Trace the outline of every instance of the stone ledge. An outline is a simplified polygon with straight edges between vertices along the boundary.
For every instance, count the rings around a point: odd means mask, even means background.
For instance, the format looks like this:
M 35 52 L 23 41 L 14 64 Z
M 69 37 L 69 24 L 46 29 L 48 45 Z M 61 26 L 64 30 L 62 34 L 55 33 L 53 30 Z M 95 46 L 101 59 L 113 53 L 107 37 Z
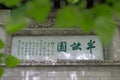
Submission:
M 103 60 L 55 60 L 51 61 L 47 60 L 42 61 L 28 60 L 21 60 L 21 64 L 18 66 L 120 66 L 120 60 L 114 61 L 110 60 L 112 61 L 108 60 L 109 61 Z

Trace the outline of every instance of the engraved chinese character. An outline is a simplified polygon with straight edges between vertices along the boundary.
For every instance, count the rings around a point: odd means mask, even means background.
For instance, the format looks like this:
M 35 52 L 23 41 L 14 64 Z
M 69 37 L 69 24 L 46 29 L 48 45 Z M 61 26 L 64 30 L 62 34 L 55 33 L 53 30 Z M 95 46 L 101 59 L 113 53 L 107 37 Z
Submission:
M 82 45 L 78 42 L 79 43 L 75 43 L 75 42 L 71 45 L 73 51 L 74 50 L 82 50 L 80 46 Z
M 57 50 L 58 52 L 62 52 L 62 51 L 66 52 L 67 49 L 66 42 L 59 42 L 57 46 Z
M 94 45 L 95 41 L 89 40 L 91 41 L 87 43 L 88 47 L 87 46 L 87 50 L 90 50 L 91 55 L 92 53 L 92 48 L 96 48 L 95 47 Z

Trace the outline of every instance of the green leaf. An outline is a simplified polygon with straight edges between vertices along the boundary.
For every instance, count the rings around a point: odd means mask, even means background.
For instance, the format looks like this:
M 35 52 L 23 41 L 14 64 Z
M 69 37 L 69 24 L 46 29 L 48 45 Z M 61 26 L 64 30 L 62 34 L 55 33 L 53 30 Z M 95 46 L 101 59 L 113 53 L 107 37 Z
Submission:
M 51 7 L 50 0 L 34 0 L 30 2 L 28 2 L 27 7 L 27 14 L 31 17 L 37 21 L 42 22 L 44 22 L 48 16 L 51 10 Z
M 94 17 L 98 18 L 96 17 L 103 17 L 104 16 L 105 17 L 112 18 L 113 14 L 112 16 L 112 10 L 108 5 L 102 4 L 101 5 L 97 5 L 97 6 L 93 8 L 94 16 Z
M 5 0 L 0 0 L 0 3 L 3 3 L 4 1 Z
M 5 24 L 5 27 L 7 31 L 7 33 L 11 35 L 11 34 L 16 32 L 24 28 L 24 26 L 25 28 L 28 23 L 28 20 L 25 18 L 21 18 L 17 20 L 9 19 L 11 20 L 7 20 L 9 21 Z
M 114 11 L 114 15 L 118 17 L 119 19 L 120 17 L 120 2 L 119 2 L 115 4 L 113 9 Z
M 92 31 L 92 30 L 94 27 L 94 17 L 92 12 L 93 11 L 89 9 L 89 10 L 82 11 L 80 14 L 79 23 L 79 27 L 80 25 L 81 30 L 83 30 L 83 32 L 88 33 L 91 31 Z
M 13 6 L 20 5 L 21 1 L 22 0 L 2 0 L 5 5 L 9 7 Z
M 4 71 L 2 67 L 0 67 L 0 77 L 3 75 Z
M 10 55 L 6 57 L 5 58 L 5 63 L 7 67 L 16 67 L 20 62 L 20 60 L 15 57 L 11 55 Z
M 79 21 L 78 23 L 79 19 L 79 11 L 73 6 L 68 6 L 66 7 L 65 7 L 59 10 L 56 18 L 56 24 L 54 24 L 58 27 L 62 28 L 66 27 L 64 28 L 70 28 L 76 26 L 78 26 Z
M 4 48 L 5 46 L 2 40 L 0 40 L 0 49 Z
M 26 28 L 26 26 L 29 22 L 30 21 L 26 16 L 26 11 L 25 6 L 21 6 L 21 7 L 16 8 L 18 9 L 13 10 L 10 16 L 7 21 L 6 20 L 5 27 L 6 29 L 8 34 L 11 34 L 16 32 L 24 28 L 25 26 Z
M 111 19 L 103 17 L 98 18 L 95 22 L 95 28 L 96 26 L 95 30 L 97 34 L 98 34 L 102 41 L 104 45 L 106 45 L 110 43 L 112 39 L 115 32 L 115 26 L 116 28 L 115 22 Z
M 25 6 L 21 6 L 11 11 L 11 18 L 16 19 L 16 20 L 20 18 L 25 18 L 26 16 L 26 7 Z
M 0 58 L 4 57 L 4 54 L 2 53 L 0 53 Z

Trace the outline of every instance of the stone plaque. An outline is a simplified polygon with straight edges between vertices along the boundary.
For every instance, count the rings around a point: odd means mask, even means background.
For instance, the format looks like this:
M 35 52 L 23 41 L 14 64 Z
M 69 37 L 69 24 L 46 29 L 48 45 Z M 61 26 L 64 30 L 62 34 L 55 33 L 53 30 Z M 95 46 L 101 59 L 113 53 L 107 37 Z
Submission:
M 17 37 L 13 37 L 12 42 L 12 48 L 11 52 L 12 54 L 20 59 L 31 60 L 49 60 L 60 59 L 64 59 L 81 60 L 103 60 L 103 48 L 99 38 L 96 36 L 15 36 Z

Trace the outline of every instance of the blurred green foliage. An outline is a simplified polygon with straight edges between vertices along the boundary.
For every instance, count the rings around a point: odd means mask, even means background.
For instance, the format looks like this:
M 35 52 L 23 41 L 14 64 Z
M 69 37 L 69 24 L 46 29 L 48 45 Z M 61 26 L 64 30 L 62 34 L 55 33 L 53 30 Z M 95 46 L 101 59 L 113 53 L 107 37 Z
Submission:
M 3 68 L 1 66 L 0 69 L 0 78 L 4 72 Z
M 28 2 L 26 6 L 26 10 L 28 15 L 29 16 L 37 21 L 42 22 L 44 22 L 48 16 L 51 10 L 51 7 L 50 0 L 34 0 L 29 2 Z
M 104 45 L 106 45 L 112 41 L 112 36 L 114 36 L 115 31 L 115 27 L 116 25 L 112 19 L 111 21 L 111 18 L 100 17 L 95 21 L 95 25 L 96 27 L 94 29 L 96 33 L 96 35 L 97 33 L 100 38 L 101 38 L 101 42 L 102 41 Z
M 4 44 L 2 40 L 0 40 L 0 49 L 4 48 L 5 45 Z
M 79 15 L 78 11 L 75 7 L 71 6 L 68 6 L 58 11 L 58 14 L 56 20 L 56 26 L 60 28 L 70 28 L 74 26 L 77 26 L 79 21 Z
M 0 0 L 0 2 L 4 4 L 9 7 L 12 6 L 20 5 L 21 0 Z
M 26 26 L 29 21 L 28 19 L 27 21 L 27 18 L 22 17 L 24 18 L 19 18 L 15 20 L 16 19 L 11 18 L 6 22 L 5 27 L 8 34 L 11 34 L 18 31 L 22 29 Z M 16 28 L 16 26 L 17 26 L 17 27 Z
M 99 3 L 95 5 L 91 8 L 90 9 L 86 9 L 87 0 L 67 0 L 68 4 L 68 5 L 63 7 L 58 10 L 56 18 L 56 24 L 55 22 L 56 27 L 61 28 L 72 28 L 77 27 L 84 31 L 83 32 L 87 33 L 92 32 L 96 33 L 101 39 L 104 45 L 106 45 L 111 41 L 115 31 L 116 27 L 117 26 L 115 21 L 114 18 L 115 17 L 119 18 L 120 16 L 120 0 L 106 0 L 106 3 L 100 4 Z M 17 8 L 11 11 L 11 14 L 5 24 L 5 28 L 8 34 L 10 35 L 13 33 L 17 32 L 17 31 L 22 29 L 29 23 L 31 18 L 39 22 L 44 22 L 48 16 L 52 9 L 51 8 L 52 5 L 51 4 L 50 0 L 29 0 L 26 4 L 22 5 L 21 2 L 21 0 L 0 0 L 0 3 L 4 4 L 9 7 L 17 6 Z M 20 62 L 18 59 L 11 55 L 7 56 L 1 53 L 0 54 L 0 63 L 1 63 L 5 62 L 6 66 L 10 67 L 14 67 L 20 63 Z M 0 39 L 0 49 L 4 48 L 4 44 Z M 2 67 L 0 67 L 0 76 L 2 75 L 3 71 Z
M 11 55 L 7 56 L 5 58 L 5 63 L 7 67 L 14 67 L 20 63 L 20 61 L 15 57 Z

